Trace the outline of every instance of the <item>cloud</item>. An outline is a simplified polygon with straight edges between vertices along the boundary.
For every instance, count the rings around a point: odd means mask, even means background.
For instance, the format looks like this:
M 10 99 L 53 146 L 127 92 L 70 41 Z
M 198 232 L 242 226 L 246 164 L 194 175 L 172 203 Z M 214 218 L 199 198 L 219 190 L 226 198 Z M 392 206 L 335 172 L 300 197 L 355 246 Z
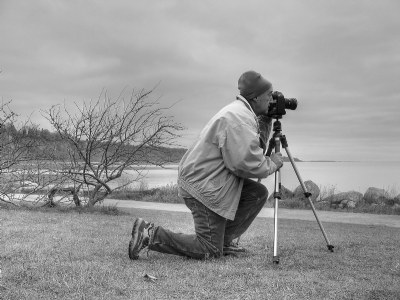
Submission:
M 389 0 L 383 3 L 375 1 L 269 1 L 253 0 L 245 1 L 122 1 L 60 1 L 40 0 L 34 1 L 0 1 L 0 34 L 2 38 L 0 70 L 0 87 L 2 99 L 13 99 L 13 107 L 23 116 L 55 104 L 96 98 L 104 88 L 112 95 L 117 95 L 124 89 L 151 88 L 158 84 L 155 94 L 166 106 L 179 101 L 170 111 L 187 127 L 182 143 L 188 145 L 214 113 L 235 98 L 237 79 L 247 69 L 255 69 L 272 81 L 275 89 L 280 90 L 288 97 L 296 97 L 299 101 L 299 109 L 284 116 L 284 128 L 296 150 L 296 156 L 307 159 L 345 159 L 349 157 L 365 160 L 376 159 L 377 144 L 385 145 L 385 154 L 382 160 L 400 160 L 399 122 L 397 115 L 400 90 L 397 80 L 400 76 L 400 22 L 397 16 L 400 6 L 399 1 Z M 40 113 L 33 113 L 34 121 L 46 126 Z

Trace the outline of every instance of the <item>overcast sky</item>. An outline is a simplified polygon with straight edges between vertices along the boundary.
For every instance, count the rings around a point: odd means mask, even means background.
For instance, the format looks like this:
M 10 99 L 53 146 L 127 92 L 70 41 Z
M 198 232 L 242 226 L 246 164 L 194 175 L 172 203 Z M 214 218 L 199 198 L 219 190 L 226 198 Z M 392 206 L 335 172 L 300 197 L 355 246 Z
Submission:
M 116 96 L 125 88 L 132 89 L 151 88 L 158 84 L 156 93 L 166 105 L 179 101 L 170 112 L 187 128 L 183 134 L 182 145 L 188 146 L 213 114 L 237 96 L 237 80 L 243 72 L 252 69 L 259 72 L 273 83 L 274 89 L 283 92 L 285 96 L 297 98 L 300 103 L 296 111 L 288 111 L 282 123 L 293 156 L 306 160 L 327 160 L 400 161 L 400 17 L 400 1 L 394 0 L 371 1 L 365 0 L 241 1 L 166 1 L 116 1 L 0 0 L 0 97 L 5 101 L 12 100 L 11 108 L 23 117 L 31 115 L 31 119 L 45 128 L 50 128 L 40 112 L 55 104 L 77 102 L 97 98 L 103 89 Z

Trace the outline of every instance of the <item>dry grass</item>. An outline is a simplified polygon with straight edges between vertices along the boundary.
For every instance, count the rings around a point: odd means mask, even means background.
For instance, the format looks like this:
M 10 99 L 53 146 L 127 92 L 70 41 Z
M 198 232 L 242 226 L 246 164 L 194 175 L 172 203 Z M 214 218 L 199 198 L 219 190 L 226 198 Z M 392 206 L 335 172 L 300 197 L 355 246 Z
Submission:
M 109 215 L 79 212 L 0 210 L 0 266 L 3 276 L 0 280 L 0 299 L 198 299 L 400 299 L 400 258 L 398 253 L 400 230 L 396 228 L 326 223 L 325 228 L 335 248 L 335 253 L 328 252 L 321 233 L 315 222 L 288 220 L 281 220 L 279 234 L 280 239 L 279 250 L 281 261 L 279 265 L 272 265 L 272 238 L 273 228 L 271 219 L 257 219 L 241 241 L 242 245 L 248 248 L 248 253 L 236 258 L 226 257 L 218 260 L 198 261 L 151 252 L 148 258 L 144 253 L 139 261 L 130 261 L 127 255 L 127 249 L 133 217 L 141 216 L 176 231 L 193 232 L 191 214 L 142 210 L 133 210 L 130 215 Z M 156 282 L 147 281 L 143 276 L 146 272 L 159 278 Z

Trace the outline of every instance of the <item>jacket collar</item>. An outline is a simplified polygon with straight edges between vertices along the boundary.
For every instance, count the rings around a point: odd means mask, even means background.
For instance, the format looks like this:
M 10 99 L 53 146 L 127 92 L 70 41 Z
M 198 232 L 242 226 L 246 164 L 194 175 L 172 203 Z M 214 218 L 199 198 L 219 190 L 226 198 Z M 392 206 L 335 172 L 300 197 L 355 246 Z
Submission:
M 253 110 L 251 106 L 248 102 L 243 96 L 239 95 L 237 95 L 236 99 L 244 103 L 246 107 L 250 110 L 255 119 L 257 125 L 257 129 L 258 133 L 260 133 L 260 129 L 259 120 L 257 116 Z
M 237 95 L 236 99 L 243 102 L 247 108 L 251 111 L 256 120 L 258 119 L 251 106 L 247 100 L 242 96 L 241 95 Z

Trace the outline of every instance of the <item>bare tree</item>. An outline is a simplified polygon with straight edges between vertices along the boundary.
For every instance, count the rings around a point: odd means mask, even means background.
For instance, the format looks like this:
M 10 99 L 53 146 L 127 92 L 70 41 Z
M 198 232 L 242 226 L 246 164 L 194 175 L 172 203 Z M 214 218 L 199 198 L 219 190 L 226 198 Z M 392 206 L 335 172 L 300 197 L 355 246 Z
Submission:
M 18 141 L 17 131 L 14 126 L 15 114 L 9 107 L 10 101 L 8 102 L 2 102 L 0 106 L 0 177 L 0 203 L 10 203 L 15 205 L 9 192 L 15 187 L 12 169 L 23 156 L 24 152 L 24 147 L 21 147 Z
M 14 125 L 15 121 L 16 114 L 9 108 L 10 101 L 0 105 L 0 173 L 14 166 L 24 156 L 25 150 L 24 143 L 21 143 L 21 140 Z
M 87 205 L 92 206 L 102 200 L 114 190 L 121 187 L 120 185 L 114 186 L 109 183 L 121 177 L 125 170 L 129 169 L 137 171 L 137 176 L 131 181 L 140 180 L 141 174 L 138 165 L 149 164 L 161 166 L 168 162 L 166 156 L 162 151 L 168 151 L 169 147 L 175 146 L 175 141 L 182 126 L 174 121 L 172 117 L 166 115 L 168 108 L 161 107 L 157 101 L 151 99 L 154 89 L 148 91 L 142 90 L 137 93 L 133 92 L 129 95 L 127 101 L 122 95 L 113 101 L 104 91 L 97 100 L 79 105 L 75 103 L 74 108 L 68 108 L 64 103 L 64 106 L 54 106 L 44 114 L 65 143 L 69 157 L 68 162 L 64 162 L 60 169 L 80 189 L 82 184 L 87 187 L 88 198 Z
M 30 195 L 35 194 L 47 186 L 53 181 L 54 177 L 48 175 L 43 157 L 37 157 L 38 151 L 31 151 L 39 149 L 39 141 L 31 136 L 28 131 L 34 127 L 27 126 L 28 121 L 22 123 L 21 126 L 16 126 L 16 120 L 17 116 L 9 107 L 10 101 L 4 102 L 0 105 L 0 203 L 6 203 L 15 205 L 19 205 L 20 201 L 27 199 Z

